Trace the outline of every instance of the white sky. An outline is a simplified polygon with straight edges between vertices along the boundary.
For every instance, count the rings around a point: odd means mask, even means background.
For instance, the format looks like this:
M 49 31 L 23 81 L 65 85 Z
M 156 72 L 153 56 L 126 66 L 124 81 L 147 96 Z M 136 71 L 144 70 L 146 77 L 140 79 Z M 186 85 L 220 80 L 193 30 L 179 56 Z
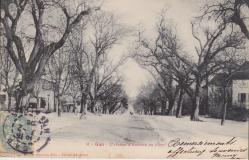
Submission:
M 193 50 L 193 40 L 191 34 L 191 25 L 190 23 L 193 17 L 198 15 L 200 8 L 200 2 L 205 2 L 202 0 L 105 0 L 102 9 L 109 11 L 113 13 L 119 17 L 120 22 L 131 27 L 138 28 L 138 26 L 142 26 L 142 28 L 146 30 L 144 31 L 153 30 L 159 14 L 163 8 L 168 8 L 168 18 L 171 19 L 176 26 L 179 37 L 184 45 L 184 49 L 191 54 Z M 134 60 L 128 60 L 120 69 L 121 74 L 123 75 L 124 79 L 123 85 L 127 93 L 131 98 L 136 96 L 141 86 L 147 82 L 150 77 L 149 73 L 141 68 Z M 117 56 L 117 57 L 123 54 L 128 54 L 132 41 L 128 39 L 124 39 L 119 46 L 114 48 L 111 53 L 113 57 Z

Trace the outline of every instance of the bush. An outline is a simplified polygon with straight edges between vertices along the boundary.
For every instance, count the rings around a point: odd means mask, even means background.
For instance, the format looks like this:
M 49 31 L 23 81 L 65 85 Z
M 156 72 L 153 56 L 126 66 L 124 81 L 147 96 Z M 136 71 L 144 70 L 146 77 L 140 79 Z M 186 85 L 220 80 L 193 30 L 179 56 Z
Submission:
M 240 107 L 235 105 L 232 106 L 227 108 L 227 112 L 226 119 L 234 120 L 239 121 L 247 121 L 249 117 L 249 110 L 244 107 Z

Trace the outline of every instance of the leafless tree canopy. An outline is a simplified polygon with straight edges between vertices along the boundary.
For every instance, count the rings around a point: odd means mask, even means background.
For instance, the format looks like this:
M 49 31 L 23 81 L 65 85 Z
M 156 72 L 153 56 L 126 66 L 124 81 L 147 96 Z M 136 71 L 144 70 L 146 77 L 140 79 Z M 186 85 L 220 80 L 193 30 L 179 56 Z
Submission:
M 95 10 L 99 8 L 80 7 L 81 3 L 73 12 L 71 8 L 69 9 L 67 5 L 68 1 L 54 1 L 26 0 L 15 0 L 13 1 L 5 1 L 1 2 L 1 11 L 3 16 L 1 17 L 0 21 L 3 26 L 4 30 L 4 35 L 7 41 L 6 46 L 7 51 L 15 65 L 18 70 L 22 76 L 21 88 L 22 88 L 24 95 L 26 95 L 32 92 L 35 84 L 40 77 L 48 60 L 58 49 L 62 47 L 69 35 L 72 29 L 79 23 L 82 18 L 87 16 L 93 10 Z M 45 21 L 49 19 L 45 17 L 49 17 L 49 13 L 54 11 L 60 11 L 61 15 L 65 22 L 61 36 L 57 40 L 46 43 L 47 41 L 45 34 L 48 26 L 52 27 L 53 26 Z M 20 29 L 21 25 L 28 25 L 32 26 L 29 30 L 34 30 L 34 34 L 32 35 L 20 33 Z M 30 49 L 30 53 L 27 53 L 27 49 L 25 46 L 25 40 L 32 41 L 32 46 Z
M 44 67 L 50 56 L 64 44 L 69 35 L 69 34 L 76 24 L 78 24 L 82 18 L 89 14 L 91 10 L 90 8 L 85 9 L 78 13 L 71 15 L 66 7 L 66 1 L 49 1 L 31 0 L 33 1 L 25 0 L 21 0 L 19 1 L 4 1 L 1 6 L 1 10 L 5 12 L 1 18 L 1 22 L 4 27 L 4 31 L 7 42 L 6 47 L 10 56 L 20 73 L 22 74 L 24 87 L 22 88 L 27 91 L 32 88 L 32 84 L 39 78 L 42 71 Z M 54 7 L 61 9 L 66 22 L 62 36 L 56 41 L 51 42 L 48 44 L 45 43 L 44 34 L 44 24 L 46 13 L 53 9 Z M 23 16 L 27 17 L 31 15 L 33 23 L 31 23 L 34 27 L 35 33 L 33 37 L 29 37 L 33 40 L 33 46 L 30 54 L 28 57 L 28 53 L 25 53 L 24 42 L 23 38 L 19 32 L 18 34 L 18 28 L 20 24 L 25 24 Z
M 139 33 L 139 42 L 135 56 L 135 59 L 152 74 L 155 78 L 159 87 L 164 91 L 164 96 L 169 100 L 169 110 L 172 110 L 177 95 L 179 100 L 178 102 L 177 113 L 181 108 L 182 95 L 186 92 L 191 99 L 192 105 L 191 120 L 199 120 L 198 116 L 202 90 L 204 84 L 208 85 L 208 77 L 213 75 L 220 71 L 222 66 L 217 57 L 220 57 L 229 53 L 235 53 L 245 48 L 245 37 L 239 32 L 237 32 L 230 28 L 227 28 L 225 24 L 219 24 L 214 27 L 202 28 L 197 30 L 198 27 L 202 26 L 197 23 L 192 23 L 192 32 L 193 38 L 197 41 L 197 45 L 195 47 L 195 54 L 196 58 L 189 59 L 184 52 L 183 47 L 179 41 L 176 33 L 169 22 L 165 18 L 165 16 L 161 16 L 157 29 L 156 37 L 153 41 L 142 38 L 141 33 Z
M 209 3 L 204 6 L 203 11 L 203 15 L 199 18 L 203 18 L 207 17 L 209 19 L 213 19 L 214 17 L 214 20 L 224 24 L 234 24 L 238 26 L 243 34 L 249 39 L 248 23 L 249 13 L 248 15 L 249 7 L 249 1 L 247 0 L 220 0 L 222 1 L 217 1 L 214 3 Z

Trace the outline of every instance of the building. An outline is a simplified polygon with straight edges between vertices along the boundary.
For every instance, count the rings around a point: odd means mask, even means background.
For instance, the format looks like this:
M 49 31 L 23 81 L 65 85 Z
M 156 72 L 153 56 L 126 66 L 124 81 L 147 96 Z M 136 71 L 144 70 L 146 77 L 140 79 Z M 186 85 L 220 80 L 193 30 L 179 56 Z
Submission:
M 8 104 L 8 96 L 6 92 L 1 90 L 0 91 L 0 110 L 6 110 L 8 107 L 7 108 Z
M 54 104 L 55 100 L 54 99 L 53 84 L 51 82 L 44 79 L 40 79 L 40 80 L 36 85 L 35 90 L 36 102 L 38 105 L 37 104 L 37 109 L 50 111 L 54 108 Z
M 209 89 L 208 97 L 209 99 L 209 112 L 216 117 L 220 117 L 220 115 L 222 112 L 222 107 L 224 103 L 224 86 L 226 86 L 226 88 L 228 95 L 228 105 L 229 109 L 233 108 L 231 109 L 238 111 L 239 109 L 243 110 L 243 108 L 249 110 L 249 61 L 246 61 L 239 69 L 239 70 L 229 75 L 225 73 L 219 73 L 215 76 L 214 76 L 210 82 Z
M 228 83 L 227 87 L 228 87 L 230 99 L 232 104 L 233 105 L 246 108 L 249 109 L 249 61 L 247 61 L 241 66 L 239 70 L 230 75 L 230 76 L 225 73 L 220 73 L 218 74 L 211 80 L 209 88 L 209 94 L 210 100 L 218 100 L 218 101 L 222 100 L 223 94 L 223 89 L 224 83 Z
M 237 106 L 243 107 L 247 107 L 245 108 L 249 109 L 249 61 L 245 63 L 244 63 L 241 68 L 240 71 L 236 72 L 232 77 L 232 103 Z
M 54 93 L 52 89 L 52 84 L 47 81 L 42 79 L 36 84 L 33 97 L 30 98 L 29 103 L 29 110 L 35 110 L 46 111 L 50 110 L 51 111 L 54 105 Z M 19 86 L 15 86 L 14 90 L 13 88 L 13 93 L 9 99 L 8 95 L 4 86 L 1 86 L 0 95 L 0 110 L 7 110 L 9 101 L 11 98 L 11 104 L 10 108 L 11 110 L 15 110 L 16 106 L 15 91 L 18 87 Z
M 11 106 L 15 105 L 16 101 L 15 103 L 15 97 L 14 99 L 13 95 L 9 97 L 9 96 L 4 86 L 0 86 L 0 110 L 7 110 L 8 108 L 8 106 L 9 102 Z

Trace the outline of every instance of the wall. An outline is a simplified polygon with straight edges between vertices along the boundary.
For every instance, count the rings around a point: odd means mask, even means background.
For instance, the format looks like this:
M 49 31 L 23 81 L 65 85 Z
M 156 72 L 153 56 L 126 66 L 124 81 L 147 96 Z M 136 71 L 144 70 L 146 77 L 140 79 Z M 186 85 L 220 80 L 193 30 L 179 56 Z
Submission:
M 51 112 L 54 108 L 54 94 L 52 90 L 43 90 L 38 94 L 38 98 L 39 97 L 45 98 L 46 102 L 46 107 L 44 108 L 48 109 L 48 104 L 49 106 L 49 108 Z
M 224 100 L 224 96 L 222 92 L 222 88 L 212 85 L 210 86 L 209 87 L 209 116 L 216 118 L 221 118 L 222 114 L 222 109 Z M 240 121 L 246 121 L 248 118 L 249 114 L 249 110 L 245 108 L 237 106 L 239 105 L 233 104 L 231 104 L 233 105 L 228 105 L 226 117 L 226 119 L 228 119 Z M 238 95 L 236 94 L 240 93 L 246 93 L 247 92 L 249 88 L 241 88 L 242 84 L 239 84 L 243 82 L 237 82 L 237 80 L 233 86 L 235 88 L 231 88 L 228 90 L 230 90 L 229 94 L 233 96 L 233 97 L 229 100 L 231 100 L 235 103 L 236 100 L 237 102 Z M 244 82 L 248 84 L 248 81 Z M 233 91 L 235 92 L 231 93 L 233 89 Z M 235 95 L 237 96 L 235 97 L 234 97 Z
M 233 80 L 232 88 L 233 90 L 233 104 L 235 105 L 239 105 L 238 98 L 238 94 L 241 93 L 245 93 L 247 94 L 246 97 L 247 95 L 246 99 L 247 103 L 246 101 L 246 106 L 249 110 L 249 80 Z
M 216 118 L 220 118 L 222 114 L 223 97 L 222 87 L 218 87 L 214 85 L 210 85 L 208 89 L 208 95 L 209 99 L 208 104 L 209 102 L 209 115 Z

